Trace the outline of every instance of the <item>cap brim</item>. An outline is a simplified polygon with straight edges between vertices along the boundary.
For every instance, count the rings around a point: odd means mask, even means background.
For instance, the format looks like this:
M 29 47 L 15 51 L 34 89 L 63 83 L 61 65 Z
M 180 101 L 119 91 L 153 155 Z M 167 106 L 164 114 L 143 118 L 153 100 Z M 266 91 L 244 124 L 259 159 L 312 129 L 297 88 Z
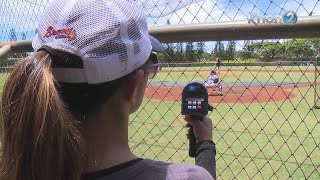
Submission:
M 152 50 L 152 51 L 157 52 L 165 52 L 165 48 L 162 46 L 161 42 L 154 37 L 150 35 L 149 36 L 151 42 Z

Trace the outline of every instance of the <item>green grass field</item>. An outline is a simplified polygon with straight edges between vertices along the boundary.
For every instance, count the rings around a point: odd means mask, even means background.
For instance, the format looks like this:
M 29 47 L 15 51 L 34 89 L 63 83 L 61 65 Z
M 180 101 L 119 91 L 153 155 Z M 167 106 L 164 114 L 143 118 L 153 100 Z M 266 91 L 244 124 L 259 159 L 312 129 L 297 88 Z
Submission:
M 256 103 L 227 103 L 213 104 L 216 108 L 209 115 L 214 125 L 213 134 L 217 149 L 217 179 L 320 179 L 320 110 L 312 109 L 314 102 L 314 88 L 310 87 L 296 88 L 289 90 L 296 94 L 295 98 L 285 101 L 269 102 L 260 104 Z M 148 158 L 170 162 L 181 162 L 194 164 L 194 159 L 188 158 L 188 144 L 186 137 L 185 123 L 180 114 L 180 102 L 164 101 L 145 98 L 139 111 L 132 115 L 129 128 L 130 145 L 136 154 Z M 313 82 L 315 78 L 314 73 L 307 71 L 307 67 L 283 67 L 284 71 L 277 71 L 275 67 L 221 67 L 223 72 L 229 71 L 228 75 L 221 76 L 224 82 L 296 82 Z M 175 72 L 161 72 L 152 81 L 187 81 L 196 80 L 205 81 L 207 72 L 202 72 L 211 70 L 210 67 L 195 68 L 165 68 L 164 70 Z M 0 79 L 0 85 L 2 86 L 7 74 L 1 74 Z M 187 72 L 176 72 L 178 70 Z M 259 72 L 255 70 L 264 70 Z M 293 72 L 298 70 L 301 72 Z
M 213 134 L 217 149 L 217 179 L 309 179 L 320 179 L 320 110 L 312 109 L 314 102 L 314 87 L 308 87 L 289 89 L 297 96 L 293 99 L 285 101 L 269 102 L 261 104 L 257 103 L 226 103 L 214 104 L 215 108 L 210 114 L 214 125 Z M 185 123 L 180 114 L 180 103 L 149 99 L 145 99 L 139 111 L 131 116 L 130 130 L 130 143 L 136 154 L 148 158 L 171 162 L 181 162 L 194 163 L 194 160 L 188 157 L 188 143 L 185 135 L 186 131 L 183 127 Z M 315 77 L 313 72 L 306 72 L 307 67 L 282 67 L 286 72 L 278 72 L 275 67 L 234 67 L 222 67 L 223 72 L 229 70 L 231 74 L 222 78 L 224 82 L 233 82 L 237 81 L 246 82 L 254 81 L 259 82 L 313 82 Z M 180 70 L 189 72 L 167 72 L 159 73 L 153 81 L 178 81 L 205 80 L 203 73 L 196 73 L 200 70 L 210 70 L 210 66 L 200 68 L 166 68 L 167 71 Z M 265 70 L 259 72 L 253 70 Z M 292 72 L 297 70 L 301 72 Z

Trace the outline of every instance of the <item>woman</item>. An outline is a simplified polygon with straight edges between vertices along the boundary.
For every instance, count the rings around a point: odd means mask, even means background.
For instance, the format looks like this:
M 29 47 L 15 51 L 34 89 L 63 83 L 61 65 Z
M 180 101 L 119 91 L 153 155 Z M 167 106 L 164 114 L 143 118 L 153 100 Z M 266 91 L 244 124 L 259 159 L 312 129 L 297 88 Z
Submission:
M 152 51 L 164 51 L 160 42 L 148 35 L 146 19 L 141 8 L 132 1 L 126 0 L 54 0 L 41 17 L 35 38 L 32 43 L 35 50 L 34 55 L 17 63 L 6 83 L 3 92 L 2 102 L 4 126 L 4 139 L 2 144 L 0 176 L 2 180 L 66 180 L 91 179 L 212 179 L 209 173 L 203 168 L 194 165 L 172 164 L 136 157 L 131 151 L 128 144 L 128 127 L 129 115 L 137 110 L 141 104 L 148 79 L 154 77 L 158 69 L 158 62 L 156 56 Z M 210 119 L 206 117 L 202 122 L 193 121 L 187 116 L 188 126 L 193 125 L 198 145 L 198 164 L 209 165 L 200 154 L 212 154 L 214 147 L 212 140 L 212 127 Z

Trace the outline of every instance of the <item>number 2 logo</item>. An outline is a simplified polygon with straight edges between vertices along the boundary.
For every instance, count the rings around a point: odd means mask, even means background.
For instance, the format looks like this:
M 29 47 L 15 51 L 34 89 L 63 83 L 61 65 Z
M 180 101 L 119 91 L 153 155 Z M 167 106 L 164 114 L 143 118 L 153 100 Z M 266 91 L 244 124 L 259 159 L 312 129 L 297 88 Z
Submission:
M 297 21 L 298 17 L 296 13 L 292 11 L 290 11 L 286 12 L 283 16 L 283 19 L 284 23 L 291 25 L 295 24 Z

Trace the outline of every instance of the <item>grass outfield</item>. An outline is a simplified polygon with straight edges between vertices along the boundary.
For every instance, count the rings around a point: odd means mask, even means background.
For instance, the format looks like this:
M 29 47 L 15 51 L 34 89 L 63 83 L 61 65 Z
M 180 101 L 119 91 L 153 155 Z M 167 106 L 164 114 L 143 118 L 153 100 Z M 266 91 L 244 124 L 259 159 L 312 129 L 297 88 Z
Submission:
M 290 178 L 297 179 L 320 179 L 320 172 L 319 168 L 320 162 L 320 110 L 312 110 L 313 103 L 314 89 L 309 87 L 290 89 L 297 96 L 290 100 L 264 103 L 240 104 L 228 103 L 214 104 L 215 110 L 208 115 L 213 119 L 214 128 L 213 133 L 217 148 L 217 174 L 219 179 L 230 179 L 234 178 L 247 179 L 286 179 Z M 182 127 L 185 123 L 180 114 L 180 103 L 149 99 L 145 99 L 139 111 L 131 116 L 130 130 L 130 143 L 135 153 L 148 158 L 171 162 L 183 162 L 194 163 L 194 160 L 188 157 L 188 143 L 185 136 L 186 130 Z M 233 82 L 237 81 L 246 82 L 254 81 L 263 82 L 314 82 L 314 73 L 306 71 L 308 67 L 283 67 L 286 72 L 277 72 L 274 67 L 249 67 L 247 71 L 242 67 L 230 67 L 231 75 L 223 77 L 223 82 Z M 197 73 L 198 70 L 211 70 L 206 66 L 205 68 L 167 68 L 162 70 L 173 71 L 160 73 L 153 81 L 179 81 L 202 80 L 207 79 L 202 72 Z M 189 72 L 175 72 L 179 69 Z M 251 70 L 269 70 L 260 72 Z M 224 66 L 221 70 L 228 70 Z M 300 69 L 301 72 L 292 72 Z

